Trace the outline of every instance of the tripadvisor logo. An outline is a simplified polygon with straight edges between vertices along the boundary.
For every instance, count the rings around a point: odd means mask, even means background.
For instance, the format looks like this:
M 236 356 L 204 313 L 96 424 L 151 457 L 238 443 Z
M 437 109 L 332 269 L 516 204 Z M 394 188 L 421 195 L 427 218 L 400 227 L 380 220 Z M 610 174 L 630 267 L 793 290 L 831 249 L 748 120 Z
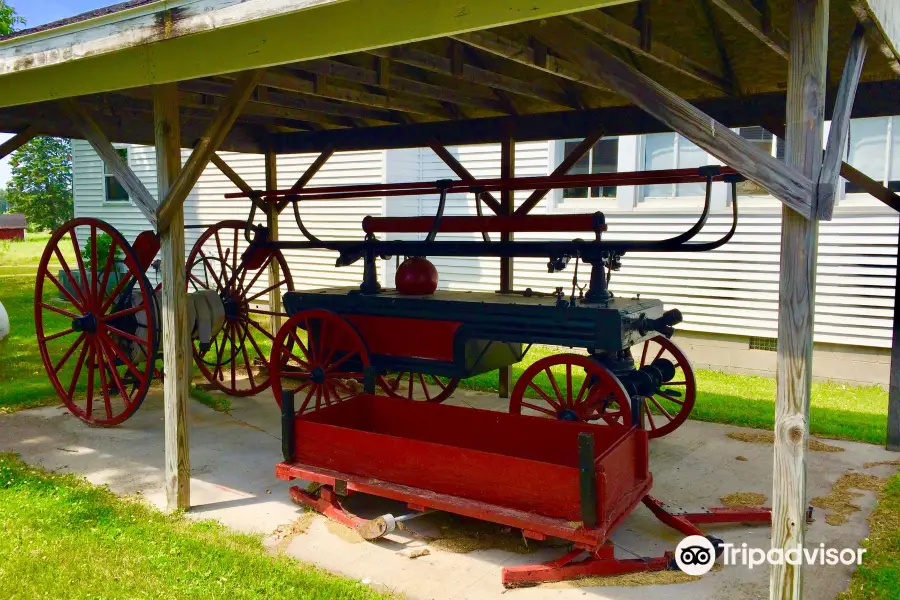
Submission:
M 750 548 L 745 542 L 739 546 L 720 542 L 714 545 L 713 541 L 703 536 L 693 535 L 685 538 L 677 545 L 675 553 L 675 561 L 679 569 L 687 574 L 697 576 L 707 573 L 715 563 L 718 553 L 722 556 L 724 565 L 742 565 L 751 569 L 765 564 L 772 565 L 820 565 L 835 566 L 839 564 L 860 566 L 866 549 L 860 548 L 826 548 L 824 542 L 813 548 L 791 548 L 787 550 L 774 548 L 767 551 L 760 548 Z
M 705 537 L 697 535 L 693 535 L 685 538 L 676 546 L 675 557 L 676 564 L 681 571 L 689 575 L 698 576 L 707 573 L 712 567 L 716 559 L 716 549 L 711 541 Z

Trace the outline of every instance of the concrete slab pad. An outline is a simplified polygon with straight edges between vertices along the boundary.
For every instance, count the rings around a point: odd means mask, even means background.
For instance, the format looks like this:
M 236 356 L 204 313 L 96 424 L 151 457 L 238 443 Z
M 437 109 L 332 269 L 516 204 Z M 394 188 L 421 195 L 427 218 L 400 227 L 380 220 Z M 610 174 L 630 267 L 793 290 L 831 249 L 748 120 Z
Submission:
M 505 591 L 500 582 L 500 567 L 555 559 L 566 551 L 561 547 L 543 547 L 528 555 L 493 548 L 460 554 L 429 547 L 429 554 L 410 559 L 408 550 L 428 546 L 428 536 L 435 534 L 426 521 L 410 523 L 409 531 L 399 530 L 375 543 L 363 542 L 317 515 L 304 533 L 291 537 L 270 536 L 266 543 L 299 559 L 402 594 L 409 598 L 497 598 L 505 594 L 520 599 L 594 597 L 620 600 L 656 598 L 759 598 L 768 596 L 768 569 L 731 566 L 709 573 L 697 582 L 635 587 L 583 587 L 576 583 Z M 193 506 L 190 517 L 212 518 L 241 531 L 271 534 L 302 516 L 302 510 L 288 500 L 288 484 L 274 479 L 274 466 L 280 459 L 279 414 L 270 393 L 247 399 L 233 398 L 231 414 L 219 413 L 193 401 L 189 407 Z M 88 428 L 61 407 L 37 409 L 0 417 L 0 450 L 19 452 L 25 460 L 49 470 L 77 473 L 120 494 L 139 494 L 158 507 L 164 507 L 162 392 L 153 391 L 135 416 L 117 429 Z M 772 446 L 730 439 L 726 434 L 748 430 L 722 425 L 688 422 L 673 434 L 651 443 L 654 496 L 687 510 L 719 504 L 719 497 L 733 492 L 756 492 L 771 496 Z M 860 470 L 865 462 L 897 460 L 897 456 L 872 445 L 828 441 L 844 451 L 809 454 L 809 497 L 825 495 L 845 471 Z M 612 536 L 620 557 L 653 556 L 674 548 L 682 536 L 659 523 L 644 507 L 638 507 Z M 839 527 L 826 524 L 821 510 L 809 528 L 809 547 L 855 548 L 867 534 L 866 519 L 876 500 L 868 491 L 857 502 L 862 508 Z M 831 598 L 845 588 L 854 567 L 811 566 L 806 569 L 806 593 L 809 598 Z M 769 549 L 768 526 L 710 526 L 708 530 L 732 544 Z M 507 401 L 462 389 L 449 401 L 454 404 L 504 411 Z M 380 499 L 362 498 L 357 507 L 361 514 L 377 515 L 392 509 Z M 885 477 L 893 470 L 889 467 L 874 467 L 865 471 Z

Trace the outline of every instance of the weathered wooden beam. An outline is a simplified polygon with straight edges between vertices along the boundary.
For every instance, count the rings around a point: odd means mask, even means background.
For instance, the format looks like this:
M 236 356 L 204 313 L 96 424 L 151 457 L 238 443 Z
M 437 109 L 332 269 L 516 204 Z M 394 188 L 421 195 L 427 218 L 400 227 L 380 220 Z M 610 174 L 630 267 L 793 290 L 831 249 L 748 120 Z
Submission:
M 750 0 L 710 0 L 717 6 L 779 55 L 786 59 L 789 57 L 789 42 L 786 36 L 772 26 L 766 15 L 762 14 Z
M 109 171 L 128 193 L 130 198 L 147 219 L 152 227 L 157 228 L 157 201 L 117 152 L 98 125 L 75 98 L 60 101 L 62 107 L 77 128 L 103 161 Z
M 600 129 L 587 136 L 565 157 L 551 174 L 551 176 L 558 176 L 567 174 L 591 149 L 604 135 L 604 130 Z M 527 214 L 549 193 L 550 189 L 537 189 L 513 212 L 517 216 L 523 216 Z
M 29 125 L 9 139 L 0 144 L 0 159 L 4 158 L 21 147 L 26 144 L 32 139 L 37 136 L 38 132 L 37 128 L 33 125 Z
M 165 201 L 160 204 L 158 211 L 158 230 L 163 233 L 169 225 L 172 214 L 179 209 L 209 162 L 212 155 L 216 152 L 243 108 L 263 74 L 261 69 L 242 73 L 235 82 L 232 90 L 216 119 L 209 126 L 194 148 L 183 169 L 171 186 Z
M 867 44 L 863 27 L 858 26 L 853 36 L 841 79 L 831 122 L 824 160 L 818 178 L 818 186 L 816 214 L 820 220 L 831 220 L 835 202 L 837 188 L 851 122 L 851 115 L 858 85 L 867 51 Z
M 900 212 L 900 196 L 879 182 L 845 162 L 841 165 L 840 175 L 848 181 L 859 187 L 868 194 L 877 199 L 896 211 Z
M 512 179 L 515 175 L 515 142 L 514 133 L 510 128 L 501 140 L 501 154 L 500 175 L 501 179 Z M 514 287 L 514 260 L 512 256 L 500 258 L 500 292 L 511 292 Z M 499 368 L 498 377 L 498 395 L 502 398 L 509 398 L 512 387 L 512 370 L 510 366 Z M 515 192 L 505 188 L 501 193 L 500 203 L 502 208 L 499 214 L 508 215 L 513 215 L 515 211 Z M 512 232 L 502 232 L 501 237 L 501 242 L 512 242 L 514 237 Z
M 774 158 L 681 98 L 617 58 L 587 38 L 573 27 L 561 22 L 547 22 L 528 26 L 533 34 L 557 52 L 565 56 L 614 88 L 621 95 L 697 145 L 754 181 L 788 206 L 808 218 L 812 215 L 812 194 L 814 183 L 809 177 Z
M 408 46 L 399 46 L 387 49 L 373 50 L 372 54 L 398 62 L 479 85 L 483 85 L 567 108 L 574 108 L 568 98 L 562 93 L 532 81 L 526 81 L 468 64 L 463 64 L 461 74 L 454 73 L 451 58 L 437 55 Z
M 875 180 L 846 162 L 841 163 L 840 174 L 843 178 L 857 186 L 870 195 L 896 211 L 900 212 L 900 196 L 885 186 L 880 182 Z M 759 125 L 764 127 L 775 135 L 784 139 L 786 138 L 786 129 L 784 124 L 772 118 L 760 120 Z
M 280 269 L 277 261 L 271 259 L 268 274 L 268 287 L 274 288 L 269 291 L 268 298 L 269 305 L 268 310 L 273 313 L 278 313 L 282 312 L 281 287 L 276 285 L 280 280 Z M 272 148 L 268 148 L 264 156 L 265 179 L 266 191 L 272 191 L 278 190 L 277 167 L 277 156 Z M 269 241 L 277 241 L 279 237 L 279 211 L 276 203 L 270 202 L 267 206 L 266 214 L 267 218 L 268 236 Z M 282 325 L 281 314 L 272 314 L 269 318 L 270 333 L 275 336 Z
M 162 301 L 161 312 L 162 348 L 165 376 L 164 381 L 165 483 L 168 510 L 186 510 L 190 508 L 190 468 L 189 433 L 187 413 L 192 355 L 186 289 L 184 223 L 183 207 L 179 205 L 171 216 L 170 226 L 160 234 L 161 254 Z M 158 195 L 164 198 L 181 170 L 180 125 L 177 88 L 174 83 L 153 87 Z
M 700 63 L 663 44 L 648 38 L 646 45 L 641 31 L 619 21 L 600 11 L 587 11 L 571 15 L 569 19 L 606 39 L 650 60 L 674 70 L 695 80 L 706 84 L 727 94 L 733 94 L 733 85 L 726 75 L 718 69 Z
M 534 48 L 519 43 L 490 31 L 475 31 L 450 36 L 455 40 L 462 42 L 472 47 L 513 61 L 525 66 L 537 69 L 549 74 L 604 91 L 611 91 L 605 84 L 588 75 L 585 71 L 573 63 L 562 58 L 553 56 L 546 53 L 546 46 L 542 44 L 543 52 L 537 53 Z
M 296 68 L 312 73 L 325 74 L 356 83 L 384 88 L 394 92 L 427 98 L 438 101 L 479 108 L 502 114 L 507 113 L 503 103 L 488 98 L 472 96 L 453 89 L 423 82 L 389 70 L 390 60 L 378 57 L 378 69 L 370 69 L 329 59 L 324 59 L 298 64 Z
M 428 140 L 428 145 L 443 162 L 463 181 L 473 181 L 477 180 L 447 149 L 439 140 L 435 139 Z M 495 214 L 502 214 L 501 204 L 491 192 L 486 192 L 481 195 L 481 199 L 488 205 Z
M 803 553 L 806 531 L 807 497 L 807 453 L 812 375 L 815 292 L 818 240 L 818 222 L 785 206 L 782 210 L 775 415 L 771 547 L 786 557 L 791 550 Z M 787 116 L 786 162 L 814 181 L 821 166 L 825 111 L 825 94 L 828 39 L 829 0 L 795 0 L 792 7 Z M 770 600 L 803 599 L 803 566 L 782 563 L 770 565 Z
M 900 74 L 900 4 L 895 0 L 850 0 L 851 6 L 859 21 L 865 28 L 873 47 L 882 53 L 888 60 L 891 67 L 896 73 Z

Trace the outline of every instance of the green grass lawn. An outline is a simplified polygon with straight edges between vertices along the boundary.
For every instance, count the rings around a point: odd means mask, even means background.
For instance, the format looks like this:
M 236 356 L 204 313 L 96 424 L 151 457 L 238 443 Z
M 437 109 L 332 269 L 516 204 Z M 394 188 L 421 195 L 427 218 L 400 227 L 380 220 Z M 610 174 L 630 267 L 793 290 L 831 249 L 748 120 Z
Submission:
M 839 600 L 895 600 L 900 597 L 898 586 L 900 582 L 900 474 L 890 479 L 884 489 L 879 495 L 877 506 L 868 519 L 870 531 L 868 537 L 862 544 L 867 550 L 862 563 L 857 569 L 846 592 L 839 596 Z
M 387 598 L 360 583 L 301 564 L 286 557 L 267 554 L 258 537 L 233 533 L 214 521 L 192 522 L 179 515 L 165 515 L 136 501 L 119 499 L 106 489 L 97 487 L 70 475 L 55 475 L 27 466 L 12 454 L 0 454 L 0 565 L 0 598 L 11 600 L 114 599 L 291 599 L 352 599 Z
M 37 266 L 49 236 L 45 234 L 29 234 L 27 241 L 7 243 L 0 246 L 0 299 L 9 315 L 11 328 L 11 335 L 0 344 L 0 412 L 58 403 L 55 391 L 49 382 L 41 360 L 36 337 L 34 315 L 34 290 Z M 50 313 L 46 317 L 52 327 L 63 329 L 68 321 L 65 317 Z M 67 262 L 75 261 L 73 249 L 63 247 L 63 254 Z M 54 263 L 54 270 L 60 268 Z M 65 343 L 63 339 L 56 343 Z

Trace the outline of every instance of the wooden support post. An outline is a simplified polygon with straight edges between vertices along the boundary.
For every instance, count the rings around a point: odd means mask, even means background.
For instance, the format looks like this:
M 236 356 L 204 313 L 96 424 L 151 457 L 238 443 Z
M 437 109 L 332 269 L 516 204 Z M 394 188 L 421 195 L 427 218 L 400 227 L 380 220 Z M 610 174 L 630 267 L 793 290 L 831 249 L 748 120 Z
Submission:
M 135 174 L 122 159 L 95 121 L 91 118 L 84 108 L 74 99 L 69 98 L 61 101 L 62 106 L 76 127 L 100 157 L 109 171 L 128 193 L 130 198 L 147 219 L 152 227 L 157 228 L 157 211 L 158 203 Z
M 782 210 L 777 372 L 772 514 L 772 548 L 783 552 L 804 548 L 807 507 L 806 462 L 812 376 L 814 309 L 818 232 L 818 221 L 808 219 L 786 206 Z M 829 0 L 794 0 L 791 18 L 789 73 L 787 103 L 787 162 L 806 177 L 816 181 L 821 164 L 824 124 Z M 802 566 L 782 564 L 770 567 L 770 600 L 803 598 Z M 815 210 L 814 191 L 808 198 Z
M 184 208 L 180 205 L 171 214 L 171 226 L 161 233 L 161 259 L 162 291 L 161 326 L 163 338 L 164 384 L 165 478 L 167 509 L 190 509 L 190 466 L 187 412 L 192 358 L 185 275 Z M 166 84 L 152 87 L 155 125 L 158 195 L 164 198 L 181 169 L 180 128 L 177 84 Z
M 265 177 L 266 191 L 273 191 L 278 190 L 277 171 L 277 156 L 272 148 L 268 148 L 265 154 Z M 279 213 L 277 203 L 269 202 L 266 207 L 268 234 L 268 240 L 273 241 L 278 241 L 278 227 Z M 281 313 L 280 285 L 269 291 L 269 311 L 275 313 Z M 272 287 L 279 281 L 280 273 L 277 261 L 271 260 L 268 274 L 269 280 L 268 286 Z M 281 326 L 281 316 L 273 314 L 270 318 L 270 331 L 273 336 L 277 333 Z
M 27 127 L 0 145 L 0 159 L 4 158 L 24 145 L 36 136 L 38 132 L 36 127 L 32 125 Z
M 170 224 L 172 215 L 183 203 L 212 157 L 230 131 L 232 126 L 264 73 L 261 69 L 241 73 L 237 78 L 232 89 L 214 120 L 204 132 L 177 178 L 172 183 L 165 200 L 160 202 L 158 210 L 158 231 L 163 232 Z
M 515 175 L 515 141 L 513 131 L 509 129 L 501 141 L 501 169 L 500 178 L 505 179 L 512 179 Z M 514 259 L 510 257 L 502 257 L 500 261 L 500 292 L 513 291 Z M 502 367 L 499 371 L 499 396 L 503 398 L 509 398 L 512 387 L 512 372 L 510 367 Z M 513 215 L 515 211 L 514 191 L 506 189 L 502 191 L 500 200 L 501 208 L 500 214 Z M 506 242 L 512 241 L 514 236 L 511 232 L 501 233 L 501 241 Z
M 895 289 L 890 377 L 888 405 L 888 418 L 886 448 L 890 451 L 900 452 L 900 231 L 898 231 L 897 257 L 898 261 L 895 276 Z
M 436 139 L 430 139 L 429 146 L 448 167 L 463 181 L 471 181 L 475 179 L 463 165 Z M 505 214 L 502 207 L 502 203 L 497 201 L 496 197 L 488 192 L 482 194 L 481 198 L 491 209 L 496 214 Z
M 830 220 L 832 216 L 838 182 L 850 127 L 852 110 L 860 77 L 867 51 L 867 44 L 863 27 L 859 25 L 855 30 L 839 86 L 823 163 L 818 179 L 817 204 L 817 217 L 822 220 Z
M 551 174 L 551 176 L 558 176 L 567 174 L 591 149 L 604 135 L 604 130 L 600 129 L 594 133 L 584 138 L 561 162 Z M 526 215 L 549 193 L 550 189 L 537 189 L 513 212 L 517 216 L 522 216 Z

